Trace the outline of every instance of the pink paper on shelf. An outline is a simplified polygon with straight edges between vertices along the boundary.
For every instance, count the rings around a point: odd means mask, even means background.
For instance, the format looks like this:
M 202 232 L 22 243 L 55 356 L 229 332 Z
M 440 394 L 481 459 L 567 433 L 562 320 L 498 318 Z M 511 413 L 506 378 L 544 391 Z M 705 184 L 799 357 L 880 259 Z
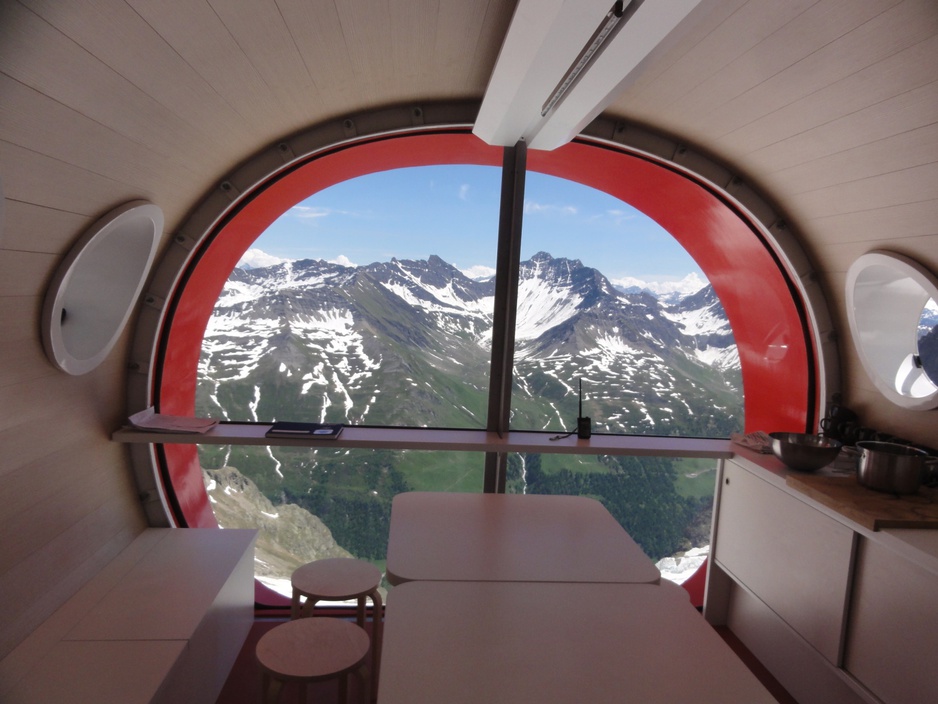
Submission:
M 179 433 L 204 433 L 217 425 L 218 421 L 213 419 L 200 418 L 187 416 L 178 416 L 155 413 L 152 406 L 129 417 L 130 425 L 135 429 L 147 431 Z

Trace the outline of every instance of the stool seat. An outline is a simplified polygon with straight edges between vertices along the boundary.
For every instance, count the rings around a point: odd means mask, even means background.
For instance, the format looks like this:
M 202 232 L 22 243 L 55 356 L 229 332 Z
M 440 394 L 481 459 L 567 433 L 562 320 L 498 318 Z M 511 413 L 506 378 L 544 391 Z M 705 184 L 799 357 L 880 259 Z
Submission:
M 379 588 L 382 576 L 381 570 L 369 562 L 353 558 L 328 558 L 311 562 L 301 566 L 292 573 L 291 580 L 292 589 L 291 618 L 296 619 L 312 616 L 315 604 L 320 600 L 337 601 L 357 600 L 357 621 L 360 628 L 365 628 L 365 599 L 370 598 L 373 604 L 372 633 L 373 654 L 372 659 L 372 695 L 377 694 L 383 625 L 383 605 Z M 305 596 L 305 602 L 300 601 Z
M 297 594 L 316 600 L 349 600 L 370 595 L 379 585 L 381 580 L 381 571 L 375 566 L 365 561 L 351 558 L 328 558 L 307 563 L 294 571 L 291 578 L 295 602 Z
M 292 620 L 276 626 L 259 639 L 255 651 L 256 659 L 264 677 L 263 689 L 265 701 L 271 704 L 277 701 L 283 682 L 292 681 L 304 683 L 339 677 L 340 701 L 347 701 L 348 673 L 362 666 L 369 650 L 370 640 L 366 632 L 354 624 L 343 620 L 330 618 Z M 368 681 L 368 677 L 362 676 L 363 685 Z M 363 686 L 363 692 L 367 692 L 367 687 Z

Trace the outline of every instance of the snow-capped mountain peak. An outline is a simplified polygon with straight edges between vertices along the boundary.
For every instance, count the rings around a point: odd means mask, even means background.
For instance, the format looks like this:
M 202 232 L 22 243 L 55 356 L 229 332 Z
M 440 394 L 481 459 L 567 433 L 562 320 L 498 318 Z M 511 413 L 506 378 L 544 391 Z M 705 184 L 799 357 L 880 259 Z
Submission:
M 202 412 L 247 419 L 288 417 L 363 423 L 476 427 L 485 422 L 494 302 L 494 280 L 474 281 L 436 255 L 424 260 L 395 260 L 356 267 L 306 259 L 232 272 L 206 330 L 200 364 L 199 405 Z M 532 428 L 562 428 L 574 413 L 574 378 L 586 378 L 596 431 L 711 434 L 714 427 L 734 428 L 740 424 L 741 406 L 738 360 L 725 316 L 709 286 L 669 307 L 648 292 L 622 293 L 600 272 L 579 262 L 540 252 L 521 264 L 517 309 L 513 423 Z

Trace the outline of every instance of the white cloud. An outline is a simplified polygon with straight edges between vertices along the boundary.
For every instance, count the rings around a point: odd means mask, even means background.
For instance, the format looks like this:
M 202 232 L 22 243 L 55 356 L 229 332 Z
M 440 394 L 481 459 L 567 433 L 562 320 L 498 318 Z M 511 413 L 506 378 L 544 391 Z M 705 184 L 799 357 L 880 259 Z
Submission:
M 635 220 L 638 216 L 633 212 L 617 209 L 610 209 L 606 211 L 606 215 L 607 215 L 614 220 L 616 224 L 620 224 L 623 222 Z
M 469 184 L 462 184 L 459 189 L 458 197 L 465 202 L 468 198 L 470 188 Z
M 475 265 L 466 269 L 460 269 L 461 272 L 471 279 L 477 280 L 489 278 L 495 274 L 495 268 L 482 265 Z
M 301 205 L 296 205 L 289 210 L 289 214 L 300 219 L 317 219 L 325 217 L 334 212 L 330 209 L 321 207 L 312 207 Z
M 329 259 L 330 263 L 338 264 L 342 266 L 351 267 L 356 267 L 357 265 L 350 260 L 346 255 L 340 255 L 334 259 L 330 260 Z
M 252 248 L 246 251 L 239 261 L 236 267 L 249 269 L 254 268 L 260 268 L 277 265 L 289 260 L 271 255 L 259 249 Z
M 706 286 L 707 282 L 695 272 L 691 272 L 680 280 L 676 280 L 672 277 L 662 277 L 656 281 L 647 281 L 631 277 L 623 277 L 610 280 L 614 285 L 624 288 L 635 286 L 649 290 L 660 296 L 672 293 L 679 293 L 685 295 L 695 293 Z
M 627 277 L 614 278 L 610 279 L 614 285 L 623 288 L 628 288 L 633 287 L 644 288 L 648 287 L 648 282 L 642 279 L 639 279 L 634 277 L 626 276 Z
M 525 200 L 523 210 L 524 214 L 544 213 L 548 214 L 553 213 L 564 215 L 576 215 L 578 211 L 576 206 L 539 203 L 531 200 Z

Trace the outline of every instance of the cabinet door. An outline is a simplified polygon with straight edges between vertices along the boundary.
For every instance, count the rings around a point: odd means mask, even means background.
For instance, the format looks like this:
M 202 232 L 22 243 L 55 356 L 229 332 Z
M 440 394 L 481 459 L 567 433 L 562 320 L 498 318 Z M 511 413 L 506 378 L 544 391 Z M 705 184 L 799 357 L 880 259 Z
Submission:
M 732 577 L 755 595 L 834 665 L 839 665 L 841 660 L 845 615 L 854 540 L 854 531 L 729 460 L 726 464 L 720 493 L 714 559 Z
M 938 651 L 938 619 L 935 602 L 938 591 L 938 576 L 871 541 L 862 540 L 859 547 L 844 667 L 883 701 L 892 704 L 932 704 L 938 700 L 938 669 L 935 664 Z

